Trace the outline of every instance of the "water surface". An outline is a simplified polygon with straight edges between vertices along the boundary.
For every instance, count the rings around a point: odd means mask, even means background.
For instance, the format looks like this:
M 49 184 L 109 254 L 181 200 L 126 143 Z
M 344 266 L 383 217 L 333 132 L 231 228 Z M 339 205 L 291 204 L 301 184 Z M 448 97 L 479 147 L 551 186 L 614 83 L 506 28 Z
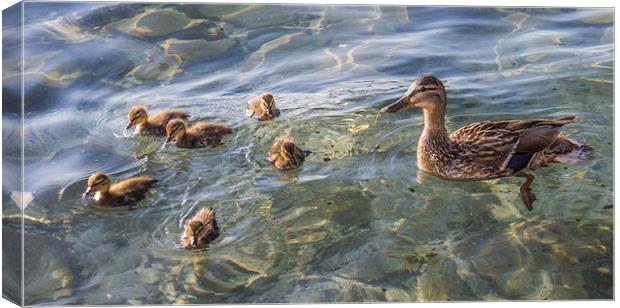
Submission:
M 268 6 L 81 3 L 25 3 L 25 173 L 26 225 L 25 268 L 26 304 L 106 304 L 499 300 L 526 300 L 612 298 L 613 169 L 613 9 L 356 6 Z M 378 110 L 401 96 L 412 81 L 425 72 L 442 78 L 448 90 L 447 127 L 452 130 L 472 122 L 493 119 L 549 118 L 580 114 L 584 121 L 564 128 L 569 137 L 590 144 L 598 154 L 588 166 L 555 166 L 535 172 L 536 209 L 528 213 L 518 196 L 521 178 L 469 183 L 446 182 L 417 172 L 416 145 L 423 123 L 419 109 L 379 117 Z M 129 138 L 122 135 L 127 110 L 140 103 L 153 112 L 173 108 L 188 110 L 197 119 L 222 121 L 235 129 L 219 148 L 157 150 L 163 140 L 155 138 Z M 15 201 L 19 186 L 19 82 L 18 61 L 10 62 L 3 73 L 4 128 L 3 235 L 7 239 L 18 240 L 19 224 L 10 217 L 20 213 Z M 136 209 L 95 207 L 80 199 L 87 177 L 98 169 L 119 178 L 148 173 L 161 182 Z M 184 220 L 205 205 L 215 208 L 223 235 L 204 251 L 186 251 L 178 243 Z M 277 172 L 266 161 L 266 153 L 274 137 L 290 133 L 302 148 L 314 151 L 299 171 Z M 267 123 L 245 118 L 244 111 L 248 98 L 266 91 L 273 92 L 283 116 Z M 4 27 L 6 58 L 18 59 L 19 28 Z M 5 240 L 4 260 L 17 249 Z M 5 296 L 16 292 L 5 279 Z M 13 257 L 3 269 L 20 263 Z

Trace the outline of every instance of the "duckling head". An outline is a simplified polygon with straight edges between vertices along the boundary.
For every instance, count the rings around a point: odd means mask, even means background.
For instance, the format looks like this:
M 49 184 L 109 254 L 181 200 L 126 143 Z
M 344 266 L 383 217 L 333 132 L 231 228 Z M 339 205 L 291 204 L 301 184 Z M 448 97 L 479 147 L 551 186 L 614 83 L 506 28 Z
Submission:
M 136 106 L 133 106 L 128 112 L 128 123 L 125 129 L 129 129 L 134 126 L 146 123 L 148 118 L 148 115 L 145 107 L 140 105 Z
M 189 241 L 188 246 L 194 247 L 198 246 L 199 242 L 199 240 L 203 235 L 204 237 L 203 233 L 208 232 L 208 230 L 205 230 L 205 227 L 203 223 L 199 221 L 192 221 L 185 225 L 185 236 Z
M 425 110 L 438 110 L 445 111 L 446 103 L 446 92 L 443 84 L 437 77 L 430 75 L 423 75 L 416 80 L 409 88 L 407 92 L 399 99 L 395 102 L 381 109 L 380 113 L 392 113 L 404 110 L 414 106 Z
M 218 234 L 217 228 L 211 223 L 207 223 L 200 221 L 191 221 L 186 223 L 184 227 L 183 240 L 183 245 L 187 248 L 198 248 L 206 244 L 214 239 Z
M 167 136 L 166 140 L 164 144 L 167 144 L 176 141 L 176 140 L 184 135 L 187 129 L 187 125 L 183 120 L 179 119 L 174 119 L 167 123 L 166 130 Z
M 270 93 L 265 93 L 260 96 L 261 100 L 259 105 L 262 111 L 266 113 L 270 116 L 273 116 L 274 111 L 275 107 L 275 101 L 274 96 Z
M 111 183 L 111 179 L 106 173 L 97 172 L 90 176 L 87 182 L 87 190 L 83 193 L 82 198 L 85 198 L 93 192 L 105 192 L 109 190 Z

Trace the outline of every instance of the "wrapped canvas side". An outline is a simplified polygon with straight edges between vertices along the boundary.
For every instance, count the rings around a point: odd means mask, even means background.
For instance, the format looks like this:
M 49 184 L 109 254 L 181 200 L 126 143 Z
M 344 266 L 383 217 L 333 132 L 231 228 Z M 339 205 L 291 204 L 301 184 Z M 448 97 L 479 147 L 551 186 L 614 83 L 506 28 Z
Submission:
M 21 2 L 2 11 L 2 40 L 3 44 L 2 57 L 3 64 L 2 75 L 3 80 L 2 87 L 2 244 L 2 297 L 18 305 L 23 305 L 23 265 L 22 261 L 23 225 L 23 208 L 27 201 L 23 192 L 23 138 L 22 73 L 23 30 L 22 15 L 23 6 Z

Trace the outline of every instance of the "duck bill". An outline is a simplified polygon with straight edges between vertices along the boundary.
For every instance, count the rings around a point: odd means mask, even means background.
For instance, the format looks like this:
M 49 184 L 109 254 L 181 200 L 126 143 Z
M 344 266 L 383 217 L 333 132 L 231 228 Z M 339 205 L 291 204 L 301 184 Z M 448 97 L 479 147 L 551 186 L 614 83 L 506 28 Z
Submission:
M 196 246 L 197 242 L 197 240 L 196 236 L 192 236 L 190 241 L 190 245 L 192 246 Z
M 82 199 L 86 199 L 86 197 L 90 195 L 92 192 L 92 188 L 90 187 L 88 187 L 84 193 L 82 195 Z
M 133 124 L 130 122 L 126 125 L 125 130 L 127 130 L 133 127 Z
M 174 142 L 175 139 L 174 136 L 171 135 L 167 137 L 164 143 L 164 145 L 166 145 L 170 143 Z
M 408 96 L 403 96 L 395 102 L 381 109 L 380 113 L 394 113 L 400 111 L 409 107 L 408 100 Z
M 268 108 L 267 111 L 267 112 L 269 116 L 273 116 L 273 112 L 272 108 Z

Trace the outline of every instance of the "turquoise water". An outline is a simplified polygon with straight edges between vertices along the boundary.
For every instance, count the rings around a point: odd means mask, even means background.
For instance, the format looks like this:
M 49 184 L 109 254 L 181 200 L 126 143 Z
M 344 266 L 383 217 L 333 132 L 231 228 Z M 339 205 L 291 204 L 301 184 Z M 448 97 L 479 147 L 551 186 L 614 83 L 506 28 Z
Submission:
M 613 297 L 613 9 L 356 6 L 285 6 L 89 4 L 25 3 L 25 95 L 25 269 L 26 305 L 100 304 L 329 302 L 587 299 Z M 535 171 L 534 189 L 539 199 L 529 213 L 518 198 L 520 178 L 468 183 L 448 182 L 417 172 L 416 145 L 423 125 L 421 112 L 414 109 L 391 115 L 378 115 L 379 109 L 401 96 L 412 81 L 425 72 L 436 75 L 446 84 L 448 93 L 447 126 L 450 131 L 472 122 L 493 119 L 549 118 L 580 114 L 584 121 L 564 127 L 566 136 L 592 145 L 598 155 L 588 166 L 555 166 Z M 19 196 L 19 28 L 4 25 L 3 119 L 3 295 L 17 297 L 18 268 Z M 222 121 L 235 129 L 216 149 L 159 149 L 163 139 L 123 137 L 127 109 L 139 103 L 154 111 L 180 107 L 198 119 Z M 135 209 L 95 207 L 80 199 L 88 175 L 101 170 L 119 178 L 148 173 L 161 182 Z M 214 207 L 223 234 L 204 251 L 186 251 L 178 244 L 183 221 L 204 205 Z M 302 148 L 314 152 L 297 172 L 277 172 L 264 159 L 274 137 L 290 133 Z M 283 115 L 274 121 L 260 122 L 244 117 L 247 98 L 267 91 L 272 92 Z

